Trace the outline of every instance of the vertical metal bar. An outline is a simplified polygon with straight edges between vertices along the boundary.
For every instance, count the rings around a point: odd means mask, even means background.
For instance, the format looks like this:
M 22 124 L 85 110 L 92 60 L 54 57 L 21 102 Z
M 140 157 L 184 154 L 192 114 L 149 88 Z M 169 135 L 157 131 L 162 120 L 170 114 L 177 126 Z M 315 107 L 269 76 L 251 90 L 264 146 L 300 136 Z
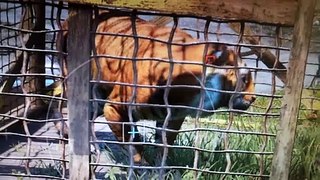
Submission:
M 272 164 L 271 175 L 271 179 L 276 180 L 288 179 L 292 151 L 293 147 L 298 116 L 301 96 L 303 87 L 304 77 L 306 66 L 309 46 L 310 38 L 311 40 L 312 23 L 316 1 L 316 0 L 305 1 L 299 0 L 298 7 L 293 34 L 293 46 L 291 50 L 290 59 L 288 66 L 287 78 L 287 82 L 285 86 L 285 93 L 282 104 L 281 113 L 280 129 L 278 131 L 276 141 L 276 146 Z
M 139 40 L 137 32 L 136 22 L 137 16 L 136 17 L 136 12 L 135 10 L 131 16 L 131 22 L 132 32 L 134 43 L 134 47 L 132 57 L 133 78 L 133 85 L 134 85 L 132 89 L 132 96 L 130 100 L 130 104 L 128 108 L 128 113 L 129 121 L 131 125 L 134 124 L 133 113 L 133 105 L 134 105 L 136 101 L 137 89 L 138 78 L 137 59 L 136 61 L 137 57 L 139 48 Z M 128 177 L 128 179 L 133 179 L 134 172 L 133 171 L 134 162 L 133 155 L 134 157 L 133 146 L 131 145 L 129 145 L 130 163 L 130 167 Z M 130 142 L 132 142 L 134 136 L 130 136 Z M 136 128 L 135 127 L 135 126 L 131 126 L 131 130 Z M 124 128 L 123 131 L 124 133 Z
M 56 17 L 56 23 L 59 29 L 62 30 L 61 22 L 60 22 L 62 11 L 63 6 L 63 2 L 59 1 L 61 2 L 58 2 Z M 64 160 L 66 160 L 66 142 L 62 140 L 59 140 L 59 144 L 61 144 L 61 150 L 62 148 L 61 157 Z M 60 136 L 62 138 L 66 135 L 65 132 L 65 128 L 67 128 L 65 125 L 65 120 L 63 116 L 58 123 L 61 123 L 61 127 Z M 66 161 L 63 161 L 62 164 L 62 178 L 65 178 L 66 174 Z M 62 113 L 63 109 L 63 103 L 66 103 L 63 101 L 59 101 L 58 106 L 59 111 Z M 65 61 L 65 57 L 62 56 L 64 55 L 59 54 L 58 57 L 59 61 L 61 61 L 60 65 L 61 63 Z M 63 89 L 59 97 L 63 98 L 65 95 L 65 93 Z M 65 83 L 61 83 L 62 88 L 65 89 Z M 65 78 L 64 76 L 63 79 L 59 79 L 64 82 Z M 59 67 L 63 70 L 64 67 Z M 57 49 L 59 50 L 58 47 Z M 66 74 L 61 74 L 64 75 Z M 62 31 L 61 33 L 63 33 Z M 60 53 L 62 53 L 61 51 Z
M 205 44 L 205 46 L 203 54 L 203 70 L 201 78 L 201 83 L 199 84 L 205 88 L 206 72 L 206 68 L 207 68 L 205 60 L 208 53 L 208 44 Z M 200 151 L 196 150 L 195 151 L 194 161 L 193 168 L 197 170 L 194 173 L 194 179 L 198 179 L 198 163 L 200 155 Z M 210 33 L 208 33 L 211 21 L 209 20 L 207 20 L 204 29 L 204 40 L 207 42 L 209 40 L 208 35 Z M 206 89 L 202 89 L 201 88 L 200 94 L 201 92 L 200 100 L 198 108 L 201 109 L 203 109 L 205 97 L 205 93 Z M 195 146 L 196 148 L 200 148 L 201 144 L 200 133 L 199 131 L 196 131 L 195 140 Z M 199 128 L 200 125 L 199 120 L 199 119 L 201 116 L 202 111 L 201 110 L 197 110 L 195 121 L 195 128 Z
M 94 128 L 95 128 L 95 123 L 93 122 L 98 116 L 99 107 L 99 103 L 97 101 L 98 96 L 97 93 L 98 83 L 97 85 L 96 83 L 92 85 L 92 90 L 91 92 L 93 101 L 92 103 L 93 109 L 93 113 L 91 117 L 90 117 L 92 121 L 90 124 L 91 128 L 91 140 L 93 141 L 97 141 L 97 139 Z M 95 43 L 96 30 L 98 26 L 99 22 L 95 21 L 94 21 L 92 26 L 92 30 L 91 37 L 93 39 L 91 42 L 92 51 L 92 55 L 95 57 L 91 59 L 94 61 L 98 71 L 97 74 L 96 80 L 100 81 L 101 79 L 101 68 L 100 61 L 97 57 L 96 58 L 97 54 Z M 100 161 L 101 152 L 100 149 L 99 144 L 96 142 L 94 142 L 94 145 L 96 153 L 95 163 L 99 163 Z M 93 166 L 91 167 L 90 167 L 92 175 L 92 179 L 96 179 L 95 174 L 95 170 L 97 167 L 98 166 Z M 98 17 L 99 13 L 99 9 L 96 7 L 94 7 L 94 17 Z
M 233 93 L 232 94 L 229 101 L 229 109 L 233 109 L 233 102 L 236 95 L 236 93 L 240 92 L 241 85 L 240 74 L 238 67 L 238 60 L 236 57 L 235 61 L 236 61 L 235 65 L 236 71 L 236 78 L 237 82 L 236 83 L 235 92 Z M 226 156 L 226 160 L 227 164 L 225 168 L 225 173 L 229 173 L 231 168 L 232 168 L 232 162 L 231 158 L 230 153 L 227 152 L 225 158 Z M 243 40 L 244 31 L 245 27 L 245 23 L 241 21 L 240 26 L 238 41 L 237 43 L 240 44 Z M 234 120 L 234 112 L 230 111 L 229 114 L 229 119 L 228 124 L 226 128 L 226 130 L 230 130 L 233 124 Z M 225 132 L 224 137 L 224 148 L 226 151 L 230 149 L 229 143 L 230 144 L 229 138 L 229 134 Z M 242 46 L 237 45 L 235 49 L 236 49 L 237 54 L 240 55 L 241 47 Z M 227 175 L 228 174 L 224 174 L 220 179 L 225 179 Z
M 27 5 L 23 6 L 22 12 L 22 16 L 20 29 L 26 29 L 24 28 L 31 30 L 34 25 L 32 22 L 32 5 L 30 4 L 25 4 Z M 31 145 L 32 141 L 30 137 L 30 133 L 28 125 L 28 124 L 24 119 L 23 123 L 23 127 L 26 134 L 28 138 L 27 139 L 27 150 L 25 155 L 26 157 L 30 157 L 31 149 Z M 28 56 L 27 52 L 23 51 L 22 54 L 22 61 L 21 74 L 23 75 L 27 74 Z M 24 95 L 28 94 L 30 92 L 28 87 L 26 87 L 26 77 L 22 75 L 22 79 L 21 88 Z M 26 117 L 31 104 L 31 98 L 27 97 L 25 97 L 25 105 L 23 117 Z M 26 43 L 24 39 L 26 36 L 22 32 L 19 36 L 22 48 L 27 48 Z M 28 175 L 30 175 L 31 174 L 29 165 L 30 161 L 28 158 L 25 162 L 25 168 Z
M 274 71 L 272 71 L 271 77 L 272 79 L 271 96 L 268 104 L 265 111 L 265 114 L 270 113 L 272 106 L 274 102 L 274 97 L 276 90 L 276 75 Z M 265 163 L 266 159 L 264 155 L 262 154 L 258 156 L 260 157 L 259 162 L 260 170 L 259 175 L 262 176 L 258 179 L 263 179 L 263 177 L 265 170 Z M 268 122 L 269 116 L 265 115 L 261 124 L 262 129 L 262 133 L 267 133 L 268 131 Z M 276 37 L 275 46 L 278 48 L 281 46 L 280 31 L 280 26 L 277 26 L 276 29 Z M 264 152 L 267 146 L 269 137 L 267 136 L 263 136 L 262 139 L 263 137 L 262 141 L 263 143 L 260 149 L 260 152 Z M 277 49 L 276 50 L 276 58 L 273 68 L 274 70 L 279 61 L 280 51 L 281 50 Z
M 174 36 L 175 33 L 178 25 L 178 19 L 175 15 L 175 17 L 173 17 L 174 23 L 170 32 L 170 33 L 167 45 L 168 55 L 168 59 L 170 64 L 168 78 L 166 83 L 166 87 L 164 91 L 164 98 L 163 96 L 164 103 L 167 107 L 166 109 L 167 113 L 162 128 L 162 141 L 164 146 L 163 151 L 163 155 L 161 163 L 160 175 L 159 176 L 160 179 L 164 179 L 164 174 L 165 170 L 164 167 L 166 164 L 168 153 L 169 152 L 167 138 L 167 134 L 166 130 L 168 127 L 169 120 L 172 120 L 172 112 L 170 107 L 168 107 L 169 103 L 168 99 L 170 91 L 170 87 L 169 87 L 172 83 L 173 79 L 172 77 L 173 75 L 174 65 L 172 48 L 172 44 Z
M 89 157 L 90 153 L 89 136 L 90 131 L 89 120 L 89 91 L 90 67 L 89 63 L 91 46 L 90 39 L 90 32 L 92 13 L 91 6 L 71 4 L 69 4 L 69 16 L 68 57 L 67 69 L 72 70 L 67 78 L 68 113 L 70 126 L 69 138 L 70 154 L 70 179 L 89 179 L 90 172 L 89 169 Z

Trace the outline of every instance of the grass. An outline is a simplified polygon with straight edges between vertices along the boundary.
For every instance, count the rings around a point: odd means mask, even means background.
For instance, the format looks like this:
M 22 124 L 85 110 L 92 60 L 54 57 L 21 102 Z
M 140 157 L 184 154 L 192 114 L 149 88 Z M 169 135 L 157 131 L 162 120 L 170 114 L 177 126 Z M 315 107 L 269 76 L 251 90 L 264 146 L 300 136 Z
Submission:
M 214 129 L 226 129 L 229 117 L 227 113 L 217 113 L 211 117 L 200 121 L 200 127 L 210 129 L 207 131 L 202 131 L 198 132 L 199 140 L 196 140 L 196 132 L 179 133 L 175 144 L 182 148 L 174 148 L 170 150 L 167 162 L 168 166 L 194 167 L 195 150 L 183 148 L 184 147 L 197 147 L 203 150 L 215 152 L 209 152 L 199 151 L 197 168 L 201 170 L 214 172 L 215 173 L 200 172 L 196 174 L 195 171 L 188 169 L 173 169 L 166 172 L 166 179 L 175 179 L 180 176 L 183 179 L 218 179 L 223 178 L 228 180 L 235 179 L 241 180 L 244 179 L 259 179 L 253 175 L 264 175 L 266 180 L 271 171 L 272 154 L 262 155 L 252 152 L 266 152 L 273 153 L 275 145 L 275 137 L 262 135 L 230 133 L 213 132 Z M 308 115 L 310 114 L 310 110 L 302 105 L 297 130 L 290 171 L 290 179 L 294 180 L 303 179 L 313 180 L 314 179 L 320 179 L 320 119 L 308 119 Z M 244 132 L 265 132 L 275 134 L 279 120 L 279 116 L 272 117 L 240 115 L 235 115 L 231 130 L 236 130 Z M 273 99 L 271 103 L 269 98 L 259 97 L 250 111 L 255 112 L 265 113 L 269 104 L 271 105 L 268 113 L 274 113 L 280 115 L 281 99 Z M 229 174 L 225 176 L 222 174 L 225 170 L 227 166 L 227 153 L 224 152 L 225 148 L 225 137 L 228 136 L 228 149 L 234 151 L 229 153 L 231 162 L 229 172 L 241 174 Z M 156 148 L 147 146 L 145 149 L 145 155 L 146 159 L 154 159 L 157 152 Z M 157 179 L 158 175 L 158 171 L 152 171 L 147 175 L 149 179 Z M 194 119 L 189 119 L 183 124 L 191 130 L 194 123 Z M 154 166 L 160 165 L 155 161 L 149 165 Z M 143 177 L 137 175 L 137 179 Z M 283 94 L 280 91 L 276 94 Z
M 313 180 L 320 179 L 320 130 L 319 132 L 320 126 L 320 122 L 309 122 L 302 125 L 298 125 L 297 134 L 295 141 L 295 148 L 294 146 L 293 156 L 291 164 L 291 179 L 308 179 Z

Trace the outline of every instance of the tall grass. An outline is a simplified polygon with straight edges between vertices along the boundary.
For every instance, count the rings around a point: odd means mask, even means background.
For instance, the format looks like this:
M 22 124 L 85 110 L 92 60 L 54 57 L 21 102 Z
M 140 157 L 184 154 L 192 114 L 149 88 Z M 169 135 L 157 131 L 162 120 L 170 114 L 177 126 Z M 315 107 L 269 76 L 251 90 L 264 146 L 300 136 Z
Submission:
M 166 179 L 177 179 L 177 177 L 184 179 L 219 179 L 223 177 L 225 179 L 258 179 L 258 177 L 250 175 L 264 175 L 262 179 L 266 179 L 271 172 L 272 154 L 265 155 L 255 154 L 253 152 L 273 152 L 275 145 L 275 136 L 269 136 L 250 134 L 224 133 L 212 131 L 215 129 L 225 129 L 230 115 L 223 113 L 218 113 L 209 118 L 200 122 L 201 127 L 210 129 L 206 131 L 198 132 L 200 142 L 195 143 L 196 139 L 196 132 L 192 132 L 180 133 L 177 138 L 175 144 L 181 147 L 170 149 L 168 158 L 167 165 L 172 166 L 189 167 L 184 169 L 183 168 L 168 170 L 166 175 Z M 298 124 L 290 172 L 290 179 L 311 179 L 320 179 L 320 132 L 318 119 L 313 121 L 305 120 L 300 120 Z M 237 130 L 245 132 L 265 132 L 275 134 L 280 117 L 251 116 L 241 115 L 235 115 L 232 130 Z M 154 159 L 150 166 L 159 166 L 159 159 L 155 156 L 160 148 L 149 147 L 145 147 L 145 159 Z M 255 102 L 255 106 L 250 110 L 254 112 L 265 112 L 267 106 L 270 102 L 270 99 L 261 97 Z M 224 137 L 228 135 L 228 149 L 234 151 L 229 153 L 231 164 L 230 172 L 235 173 L 243 173 L 241 174 L 230 174 L 225 176 L 221 174 L 225 171 L 227 164 L 225 149 L 225 144 Z M 197 169 L 204 170 L 205 172 L 200 171 L 196 174 L 194 170 L 187 169 L 194 167 L 195 150 L 183 148 L 186 147 L 194 147 L 198 143 L 198 148 L 212 152 L 199 151 Z M 269 112 L 279 114 L 281 105 L 281 99 L 273 99 Z M 137 175 L 137 178 L 157 179 L 159 174 L 156 170 L 142 176 Z M 194 120 L 190 119 L 185 123 L 186 128 L 193 128 L 190 124 L 194 124 Z M 300 114 L 300 119 L 306 119 L 307 112 L 301 109 Z M 214 172 L 209 174 L 207 171 Z
M 290 170 L 291 179 L 295 180 L 304 179 L 312 180 L 316 180 L 320 179 L 320 123 L 315 121 L 314 121 L 312 122 L 304 122 L 298 126 L 296 140 L 295 138 L 295 143 L 291 165 L 291 172 Z

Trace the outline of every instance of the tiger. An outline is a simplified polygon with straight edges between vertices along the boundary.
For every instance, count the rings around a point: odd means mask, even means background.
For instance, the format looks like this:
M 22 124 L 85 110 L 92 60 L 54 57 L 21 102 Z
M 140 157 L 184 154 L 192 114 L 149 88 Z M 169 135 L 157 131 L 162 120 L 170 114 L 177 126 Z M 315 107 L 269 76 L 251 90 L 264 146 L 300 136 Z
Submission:
M 250 71 L 234 50 L 230 49 L 224 44 L 220 43 L 200 44 L 200 41 L 181 29 L 158 25 L 140 18 L 126 15 L 120 16 L 114 16 L 109 13 L 102 13 L 93 19 L 96 25 L 96 33 L 94 37 L 94 47 L 96 55 L 91 61 L 91 71 L 93 79 L 105 82 L 96 86 L 92 89 L 98 96 L 106 100 L 102 109 L 102 113 L 118 141 L 128 142 L 132 137 L 134 142 L 141 142 L 142 138 L 140 134 L 133 136 L 129 134 L 132 129 L 137 130 L 136 126 L 119 124 L 122 122 L 134 122 L 144 119 L 155 120 L 157 128 L 155 136 L 157 142 L 162 142 L 162 127 L 175 131 L 166 132 L 166 140 L 169 145 L 173 144 L 186 116 L 201 117 L 212 115 L 214 110 L 224 107 L 242 110 L 247 110 L 256 98 L 254 94 L 255 85 Z M 57 47 L 59 51 L 67 52 L 68 18 L 63 24 L 61 33 L 57 41 Z M 138 164 L 144 162 L 142 145 L 135 145 L 133 149 L 133 161 Z M 233 95 L 229 92 L 236 91 L 237 93 Z M 217 68 L 222 66 L 232 68 Z

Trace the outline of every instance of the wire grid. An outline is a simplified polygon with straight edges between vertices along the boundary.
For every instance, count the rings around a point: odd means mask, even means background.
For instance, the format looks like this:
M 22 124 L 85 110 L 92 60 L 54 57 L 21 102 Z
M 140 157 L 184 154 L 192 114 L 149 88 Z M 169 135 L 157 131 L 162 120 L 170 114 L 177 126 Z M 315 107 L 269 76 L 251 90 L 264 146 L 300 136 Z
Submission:
M 274 141 L 276 132 L 275 127 L 279 119 L 281 100 L 282 94 L 278 92 L 283 88 L 283 83 L 276 77 L 276 73 L 283 70 L 267 68 L 258 57 L 259 53 L 253 54 L 252 47 L 268 49 L 275 55 L 276 59 L 286 65 L 288 61 L 292 28 L 243 22 L 209 20 L 204 18 L 186 17 L 179 17 L 175 15 L 141 11 L 137 12 L 126 9 L 117 10 L 104 7 L 99 7 L 113 12 L 128 13 L 148 20 L 155 16 L 167 16 L 174 17 L 176 23 L 170 23 L 169 26 L 178 27 L 186 31 L 194 37 L 198 37 L 201 41 L 222 42 L 242 53 L 242 57 L 254 74 L 258 98 L 249 110 L 239 114 L 237 110 L 232 111 L 225 109 L 215 110 L 213 115 L 207 118 L 195 118 L 187 117 L 174 145 L 154 143 L 154 132 L 162 129 L 155 126 L 154 122 L 150 119 L 135 123 L 132 121 L 127 123 L 139 127 L 145 138 L 145 142 L 138 143 L 145 145 L 145 158 L 154 158 L 154 147 L 168 147 L 173 151 L 158 164 L 152 164 L 144 166 L 137 166 L 130 162 L 130 152 L 122 149 L 121 145 L 136 144 L 132 142 L 120 142 L 116 141 L 109 129 L 107 123 L 103 117 L 97 117 L 101 114 L 96 108 L 91 122 L 94 132 L 91 143 L 96 146 L 97 156 L 93 157 L 92 168 L 95 172 L 92 176 L 110 178 L 123 178 L 137 176 L 159 177 L 161 171 L 169 178 L 190 177 L 215 179 L 222 178 L 233 178 L 250 177 L 259 179 L 269 177 Z M 1 172 L 0 176 L 17 176 L 51 178 L 68 178 L 67 164 L 58 162 L 68 162 L 65 158 L 65 146 L 62 142 L 62 148 L 56 149 L 57 159 L 52 153 L 48 156 L 36 157 L 32 155 L 12 156 L 8 153 L 1 156 L 2 166 L 5 160 L 16 160 L 30 163 L 25 169 L 21 169 Z M 19 44 L 19 25 L 21 21 L 22 5 L 17 1 L 9 1 L 1 4 L 1 33 L 1 81 L 11 74 L 5 74 L 9 68 L 8 64 L 14 61 L 3 62 L 14 59 L 15 49 L 32 51 L 32 48 L 23 48 L 23 44 Z M 57 29 L 56 19 L 64 19 L 66 15 L 66 5 L 60 5 L 46 1 L 47 14 L 46 32 L 47 36 L 46 41 L 46 50 L 39 50 L 46 53 L 46 61 L 50 62 L 50 71 L 46 72 L 46 77 L 54 74 L 53 78 L 60 79 L 60 72 L 52 70 L 56 54 L 54 41 Z M 57 139 L 63 142 L 65 139 L 54 134 L 46 135 L 40 135 L 35 133 L 25 134 L 23 130 L 18 133 L 8 131 L 1 132 L 1 136 L 10 139 L 13 135 L 33 140 L 26 148 L 22 142 L 15 146 L 16 149 L 19 145 L 26 149 L 34 147 L 38 138 L 42 139 L 49 143 L 48 149 L 54 149 L 49 144 L 57 143 Z M 319 75 L 316 71 L 319 63 L 312 60 L 308 61 L 311 70 L 307 70 L 306 83 Z M 10 115 L 21 121 L 29 122 L 28 126 L 43 123 L 43 120 L 27 118 L 18 118 L 13 112 L 14 108 L 10 108 Z M 128 107 L 139 106 L 167 107 L 169 112 L 173 105 L 138 104 L 133 101 L 128 103 Z M 93 92 L 92 104 L 99 103 L 114 103 L 98 97 Z M 258 39 L 258 43 L 253 46 L 246 41 L 245 37 L 254 37 Z M 240 33 L 236 33 L 229 28 L 230 23 L 238 24 Z M 14 95 L 14 97 L 27 97 L 25 93 L 15 93 L 9 94 L 1 91 L 1 95 Z M 252 162 L 243 162 L 256 165 L 258 168 L 241 164 L 241 160 L 253 158 Z M 244 27 L 252 27 L 255 35 L 243 33 Z M 93 87 L 97 84 L 110 83 L 92 79 L 91 83 Z M 242 144 L 250 144 L 255 141 L 256 146 L 243 148 Z M 136 172 L 140 169 L 147 170 L 147 176 Z M 318 92 L 316 85 L 305 84 L 310 88 Z M 50 99 L 63 100 L 62 97 L 46 97 Z M 124 84 L 120 82 L 115 84 L 130 85 L 138 88 L 137 84 Z M 317 110 L 313 105 L 307 111 L 312 112 Z M 52 122 L 58 120 L 47 118 L 45 122 Z M 319 100 L 313 96 L 309 96 L 313 99 L 313 104 Z M 2 20 L 12 18 L 11 12 L 16 20 Z M 236 169 L 237 163 L 244 167 Z M 0 117 L 7 117 L 1 111 Z M 17 87 L 20 85 L 19 81 L 15 81 Z M 18 30 L 11 30 L 10 26 L 18 29 Z M 111 57 L 120 59 L 129 57 Z M 155 88 L 163 88 L 159 86 L 149 86 Z M 93 58 L 100 55 L 93 53 Z M 44 97 L 41 93 L 34 95 Z M 134 36 L 138 39 L 146 37 Z M 21 109 L 27 109 L 26 104 Z M 307 116 L 300 116 L 301 120 Z M 18 73 L 18 78 L 23 75 Z M 58 10 L 65 12 L 60 14 Z M 10 32 L 12 37 L 8 39 Z
M 64 5 L 53 1 L 6 1 L 0 3 L 1 7 L 0 17 L 1 25 L 0 49 L 1 53 L 0 58 L 0 82 L 2 88 L 0 94 L 2 103 L 0 111 L 1 129 L 0 136 L 1 140 L 0 173 L 1 178 L 20 177 L 63 179 L 67 177 L 67 164 L 65 138 L 61 135 L 57 134 L 54 125 L 67 119 L 63 115 L 63 102 L 66 100 L 60 92 L 54 92 L 53 86 L 57 86 L 54 91 L 59 91 L 59 82 L 63 82 L 63 78 L 60 72 L 60 68 L 57 64 L 57 52 L 55 49 L 55 41 L 58 30 L 56 20 L 58 8 L 66 14 L 66 10 Z M 42 80 L 42 84 L 35 84 L 36 87 L 32 87 L 33 82 L 38 83 Z
M 5 25 L 12 24 L 12 26 L 16 26 L 19 24 L 19 20 L 20 20 L 16 15 L 17 14 L 21 14 L 21 6 L 20 8 L 18 4 L 14 4 L 12 5 L 8 3 L 6 4 L 1 4 L 1 25 Z M 2 74 L 8 71 L 9 69 L 9 65 L 15 63 L 14 58 L 16 56 L 16 52 L 14 50 L 10 49 L 6 50 L 1 48 L 1 67 L 0 69 Z M 9 31 L 8 29 L 2 28 L 1 29 L 1 35 L 0 33 L 1 39 L 1 45 L 5 45 L 20 46 L 18 40 L 17 33 L 14 31 Z M 11 14 L 16 14 L 9 20 L 9 16 L 6 16 L 5 11 L 7 8 L 9 12 L 10 11 L 14 13 Z M 16 108 L 10 107 L 10 114 L 16 114 L 19 109 L 18 107 Z M 1 76 L 1 82 L 5 78 Z M 18 86 L 17 82 L 14 86 Z M 2 59 L 6 59 L 6 61 L 4 60 Z M 7 24 L 4 23 L 7 22 Z
M 168 145 L 164 140 L 162 144 L 155 143 L 154 136 L 155 132 L 163 129 L 154 125 L 152 118 L 143 120 L 139 122 L 134 122 L 140 119 L 129 118 L 128 122 L 122 123 L 138 127 L 144 136 L 144 141 L 139 144 L 145 145 L 145 157 L 153 160 L 159 158 L 160 162 L 153 162 L 145 166 L 134 165 L 131 157 L 133 152 L 119 151 L 120 147 L 114 145 L 136 145 L 138 142 L 120 142 L 112 138 L 104 137 L 103 132 L 96 132 L 98 140 L 91 142 L 104 143 L 106 148 L 101 150 L 101 153 L 105 153 L 114 158 L 113 162 L 105 163 L 96 162 L 90 164 L 96 167 L 110 167 L 108 178 L 113 174 L 122 177 L 130 178 L 134 177 L 161 178 L 165 176 L 171 178 L 195 178 L 214 179 L 250 177 L 255 179 L 268 178 L 270 173 L 270 169 L 273 151 L 276 132 L 275 128 L 279 119 L 282 94 L 277 92 L 283 88 L 283 83 L 276 75 L 286 72 L 282 69 L 273 67 L 267 68 L 260 59 L 265 51 L 270 51 L 274 56 L 276 63 L 281 62 L 285 67 L 288 61 L 291 44 L 292 27 L 284 27 L 252 23 L 229 21 L 220 21 L 211 19 L 141 11 L 121 10 L 105 8 L 112 13 L 126 15 L 133 17 L 138 17 L 149 20 L 157 16 L 163 16 L 172 17 L 172 22 L 168 25 L 172 27 L 171 34 L 178 27 L 199 39 L 203 44 L 214 43 L 224 43 L 242 54 L 242 59 L 246 61 L 248 67 L 254 74 L 256 81 L 258 99 L 263 99 L 253 104 L 251 108 L 247 111 L 220 109 L 211 111 L 212 115 L 207 118 L 195 118 L 187 117 L 184 124 L 174 145 Z M 171 105 L 166 102 L 162 104 L 134 103 L 134 101 L 126 102 L 117 102 L 100 98 L 94 93 L 92 103 L 106 103 L 116 105 L 122 104 L 128 107 L 130 117 L 136 107 L 166 108 L 164 122 L 170 119 L 171 108 L 188 108 L 202 111 L 206 111 L 200 108 Z M 131 83 L 102 81 L 98 79 L 92 79 L 93 86 L 100 84 L 130 86 L 136 88 L 160 88 L 169 89 L 175 86 L 170 84 L 170 79 L 165 86 L 144 85 L 136 84 L 136 79 Z M 133 38 L 135 46 L 138 40 L 147 39 L 162 42 L 161 40 L 137 35 L 132 24 L 132 34 L 116 34 L 108 32 L 97 33 L 103 35 L 127 38 Z M 133 60 L 133 69 L 138 68 L 134 64 L 138 61 L 152 61 L 163 62 L 167 60 L 159 58 L 139 58 L 134 55 Z M 114 56 L 107 54 L 100 54 L 94 53 L 93 58 L 99 58 L 103 57 L 121 60 L 133 58 L 131 57 Z M 164 156 L 160 157 L 155 156 L 156 152 L 155 147 L 164 147 Z M 107 124 L 103 118 L 91 122 L 103 129 L 103 124 Z M 168 57 L 172 63 L 184 63 L 170 58 L 170 51 Z M 242 146 L 251 143 L 256 147 Z M 162 133 L 170 132 L 165 127 Z M 173 44 L 169 37 L 168 46 Z M 169 95 L 164 93 L 165 102 Z M 246 163 L 253 164 L 256 168 L 251 167 Z M 230 28 L 231 24 L 235 27 L 235 31 Z M 100 114 L 96 108 L 95 115 Z M 191 88 L 186 84 L 183 88 Z M 245 31 L 249 27 L 252 31 Z M 245 161 L 250 158 L 251 163 Z M 168 153 L 168 147 L 172 152 Z M 124 158 L 125 153 L 128 157 Z M 108 122 L 109 124 L 117 122 Z M 141 174 L 140 170 L 144 170 Z
M 319 115 L 320 105 L 319 107 L 320 98 L 319 100 L 320 76 L 320 35 L 320 13 L 319 11 L 315 13 L 313 23 L 310 46 L 309 51 L 309 57 L 310 61 L 308 61 L 306 66 L 305 83 L 305 89 L 303 90 L 300 109 L 299 120 L 303 122 L 305 120 L 311 120 L 313 121 L 318 119 Z

